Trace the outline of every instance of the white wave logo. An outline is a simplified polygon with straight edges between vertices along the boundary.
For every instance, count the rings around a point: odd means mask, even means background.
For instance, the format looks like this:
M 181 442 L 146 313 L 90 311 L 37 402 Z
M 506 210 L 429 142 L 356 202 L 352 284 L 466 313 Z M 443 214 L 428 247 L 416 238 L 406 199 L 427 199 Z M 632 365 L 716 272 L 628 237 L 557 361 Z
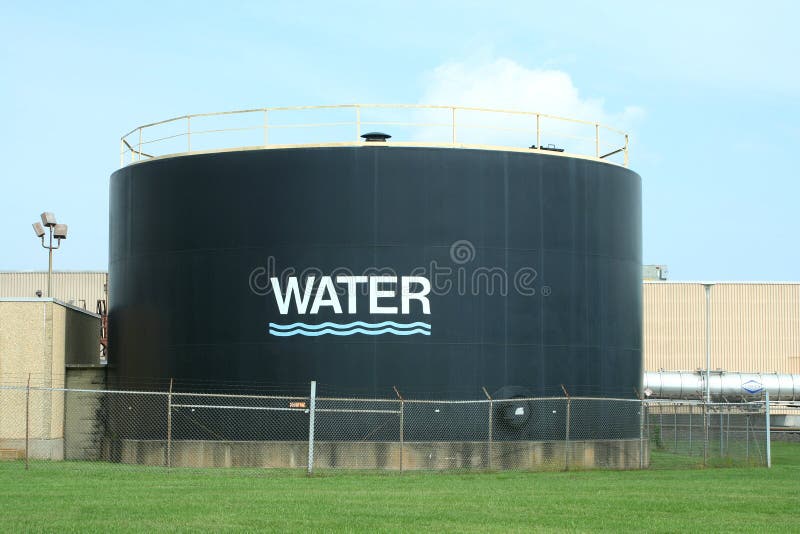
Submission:
M 325 322 L 318 324 L 308 324 L 300 322 L 288 324 L 269 323 L 269 334 L 280 337 L 286 337 L 298 335 L 314 337 L 324 335 L 347 336 L 357 334 L 372 335 L 391 334 L 401 336 L 420 334 L 429 336 L 431 332 L 431 324 L 422 322 L 402 323 L 387 321 L 376 323 L 368 323 L 358 321 L 344 324 L 329 322 Z

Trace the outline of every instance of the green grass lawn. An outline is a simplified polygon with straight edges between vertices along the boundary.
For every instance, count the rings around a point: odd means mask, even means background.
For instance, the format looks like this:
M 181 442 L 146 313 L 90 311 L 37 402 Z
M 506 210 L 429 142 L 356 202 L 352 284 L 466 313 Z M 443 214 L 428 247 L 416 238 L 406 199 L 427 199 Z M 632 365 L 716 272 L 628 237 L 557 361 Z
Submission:
M 665 532 L 800 531 L 800 444 L 774 443 L 774 468 L 746 468 L 625 471 L 461 473 L 379 474 L 337 472 L 306 478 L 301 472 L 208 470 L 202 472 L 128 467 L 73 462 L 33 463 L 29 472 L 19 462 L 0 462 L 0 529 L 7 531 L 155 531 L 239 530 L 346 531 L 603 531 Z

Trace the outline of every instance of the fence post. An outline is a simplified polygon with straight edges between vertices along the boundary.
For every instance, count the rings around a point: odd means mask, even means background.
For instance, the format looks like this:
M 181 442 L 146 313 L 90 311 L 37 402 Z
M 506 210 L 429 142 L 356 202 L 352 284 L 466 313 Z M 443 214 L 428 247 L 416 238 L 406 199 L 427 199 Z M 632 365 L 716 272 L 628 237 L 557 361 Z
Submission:
M 191 152 L 191 116 L 187 116 L 187 152 Z
M 673 419 L 674 427 L 673 431 L 674 435 L 674 441 L 675 453 L 677 453 L 679 448 L 678 439 L 678 432 L 679 428 L 678 419 L 678 405 L 676 404 L 673 406 L 674 410 L 674 421 Z
M 401 474 L 403 471 L 403 465 L 404 443 L 404 400 L 395 385 L 393 388 L 399 400 L 400 404 L 400 411 L 399 415 L 400 421 L 399 436 L 400 446 L 399 467 Z
M 166 467 L 171 468 L 172 431 L 172 402 L 173 382 L 173 378 L 170 378 L 169 391 L 167 401 L 168 399 L 167 414 L 167 439 L 166 462 Z
M 639 446 L 640 460 L 640 469 L 644 469 L 644 438 L 645 434 L 644 430 L 645 412 L 644 414 L 645 404 L 643 396 L 640 400 L 640 442 Z
M 730 415 L 731 417 L 730 409 L 730 405 L 728 408 L 726 420 L 726 431 L 725 448 L 726 454 L 730 455 Z
M 749 464 L 749 434 L 750 430 L 749 425 L 750 416 L 748 413 L 746 416 L 746 458 L 748 466 Z
M 316 381 L 311 381 L 310 390 L 309 415 L 310 413 L 309 422 L 308 465 L 307 472 L 309 476 L 313 474 L 314 444 L 315 413 L 316 393 Z
M 569 471 L 569 459 L 570 437 L 570 427 L 571 405 L 571 398 L 568 393 L 568 392 L 563 384 L 560 385 L 566 397 L 565 439 L 565 465 L 564 469 Z
M 769 392 L 767 389 L 765 392 L 765 401 L 766 407 L 765 420 L 766 430 L 766 454 L 767 468 L 771 468 L 771 434 L 770 407 Z
M 487 467 L 490 471 L 492 468 L 493 446 L 493 400 L 484 386 L 482 386 L 483 391 L 489 402 L 488 423 L 488 444 L 487 463 Z
M 703 409 L 704 433 L 703 456 L 703 466 L 706 467 L 708 460 L 709 435 L 709 423 L 708 404 L 704 399 L 703 404 Z
M 29 421 L 30 387 L 30 380 L 31 376 L 29 372 L 28 377 L 26 391 L 25 428 L 25 469 L 28 470 L 29 468 Z

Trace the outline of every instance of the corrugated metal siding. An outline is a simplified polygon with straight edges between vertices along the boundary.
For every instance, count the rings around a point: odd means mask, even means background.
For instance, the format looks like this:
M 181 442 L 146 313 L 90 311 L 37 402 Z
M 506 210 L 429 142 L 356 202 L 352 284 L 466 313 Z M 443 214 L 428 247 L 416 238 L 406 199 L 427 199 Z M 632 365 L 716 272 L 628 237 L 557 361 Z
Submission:
M 643 325 L 644 370 L 673 369 L 691 370 L 705 365 L 705 301 L 703 285 L 690 284 L 643 284 L 643 298 L 644 318 Z
M 712 287 L 712 367 L 715 367 L 713 360 L 715 352 L 726 363 L 726 369 L 749 371 L 756 370 L 767 372 L 800 373 L 800 285 L 723 284 Z M 754 369 L 750 368 L 755 362 L 758 367 Z
M 800 373 L 800 283 L 716 283 L 711 290 L 711 368 L 731 371 Z M 702 283 L 644 283 L 644 370 L 691 370 L 705 367 L 705 325 L 706 309 L 704 289 Z
M 95 312 L 98 299 L 106 300 L 105 287 L 107 272 L 54 272 L 52 281 L 54 298 L 94 312 Z M 46 297 L 47 289 L 47 272 L 0 272 L 0 298 L 26 297 L 33 298 L 37 290 L 41 290 Z

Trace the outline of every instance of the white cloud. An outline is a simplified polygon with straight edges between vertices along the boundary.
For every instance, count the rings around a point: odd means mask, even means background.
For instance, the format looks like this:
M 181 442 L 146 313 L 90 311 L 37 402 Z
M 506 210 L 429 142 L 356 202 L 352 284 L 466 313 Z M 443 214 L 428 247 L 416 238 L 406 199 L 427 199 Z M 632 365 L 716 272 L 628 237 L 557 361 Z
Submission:
M 621 121 L 626 123 L 639 119 L 643 114 L 643 110 L 636 106 L 626 107 L 621 113 L 613 114 L 605 110 L 603 98 L 582 98 L 568 73 L 559 70 L 543 69 L 529 69 L 508 58 L 498 58 L 480 63 L 451 62 L 440 65 L 430 74 L 427 89 L 421 99 L 422 103 L 481 107 L 525 111 L 532 111 L 602 123 L 617 122 Z
M 644 116 L 644 110 L 636 106 L 629 106 L 616 113 L 608 111 L 602 98 L 583 97 L 568 73 L 559 70 L 527 68 L 508 58 L 497 58 L 486 60 L 467 62 L 450 62 L 440 65 L 429 74 L 421 103 L 435 105 L 449 105 L 535 112 L 599 123 L 619 129 L 629 129 Z M 593 151 L 594 128 L 556 121 L 543 124 L 542 143 L 552 142 L 577 152 Z M 497 126 L 497 132 L 503 127 L 517 128 L 521 123 L 512 117 L 503 116 L 501 125 L 497 123 L 495 118 L 476 116 L 464 118 L 472 124 Z M 611 135 L 601 134 L 601 150 L 618 148 L 619 139 Z M 506 139 L 511 134 L 505 132 Z

